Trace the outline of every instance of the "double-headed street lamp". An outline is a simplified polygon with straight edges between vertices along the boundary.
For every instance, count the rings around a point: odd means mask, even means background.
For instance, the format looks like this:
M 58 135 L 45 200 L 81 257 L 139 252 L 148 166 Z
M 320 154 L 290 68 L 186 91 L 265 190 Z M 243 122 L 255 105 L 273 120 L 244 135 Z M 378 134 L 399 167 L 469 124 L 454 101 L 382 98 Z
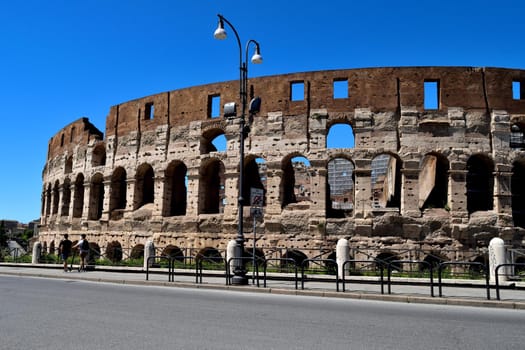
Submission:
M 251 59 L 251 63 L 258 64 L 262 63 L 262 57 L 260 54 L 259 42 L 251 39 L 246 43 L 245 50 L 245 59 L 243 62 L 243 53 L 240 38 L 234 26 L 225 18 L 220 14 L 218 14 L 219 20 L 218 26 L 214 33 L 214 37 L 219 40 L 226 39 L 227 36 L 224 27 L 224 22 L 233 30 L 239 47 L 240 89 L 240 94 L 241 112 L 239 124 L 239 135 L 240 143 L 239 150 L 240 154 L 239 165 L 238 194 L 238 230 L 236 239 L 235 252 L 234 269 L 234 275 L 232 279 L 232 284 L 243 285 L 247 284 L 248 280 L 242 259 L 244 251 L 243 213 L 244 197 L 243 199 L 244 183 L 244 140 L 248 131 L 246 127 L 246 119 L 245 117 L 247 105 L 248 75 L 247 60 L 248 62 L 248 50 L 251 43 L 255 44 L 255 52 Z M 236 112 L 235 103 L 229 103 L 224 105 L 224 117 L 236 117 Z M 251 101 L 249 110 L 250 114 L 258 112 L 260 105 L 260 98 L 256 98 Z

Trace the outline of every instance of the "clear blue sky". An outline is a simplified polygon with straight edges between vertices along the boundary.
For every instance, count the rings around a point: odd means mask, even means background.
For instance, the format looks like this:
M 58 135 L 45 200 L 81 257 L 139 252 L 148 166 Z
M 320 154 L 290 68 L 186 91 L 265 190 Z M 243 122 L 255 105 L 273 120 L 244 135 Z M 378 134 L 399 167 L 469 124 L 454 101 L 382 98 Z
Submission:
M 524 0 L 469 0 L 413 1 L 361 0 L 316 1 L 282 0 L 251 1 L 199 0 L 186 1 L 164 0 L 27 0 L 23 1 L 2 1 L 0 8 L 0 92 L 2 124 L 0 143 L 1 168 L 0 177 L 0 219 L 12 219 L 27 222 L 40 216 L 42 176 L 49 138 L 67 124 L 81 117 L 88 117 L 102 132 L 110 106 L 136 98 L 168 90 L 238 78 L 238 49 L 232 33 L 227 41 L 214 41 L 213 34 L 217 24 L 216 13 L 221 13 L 237 28 L 243 43 L 252 38 L 260 42 L 264 64 L 249 67 L 251 77 L 315 70 L 391 66 L 489 66 L 525 68 L 523 29 Z

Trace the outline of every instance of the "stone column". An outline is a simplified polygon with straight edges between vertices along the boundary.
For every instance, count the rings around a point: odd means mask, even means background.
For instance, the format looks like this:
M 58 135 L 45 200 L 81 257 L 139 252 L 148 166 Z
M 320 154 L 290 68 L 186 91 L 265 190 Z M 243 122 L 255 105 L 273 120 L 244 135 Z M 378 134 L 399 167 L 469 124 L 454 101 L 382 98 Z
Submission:
M 513 226 L 512 209 L 512 194 L 511 187 L 512 169 L 511 165 L 501 164 L 496 164 L 496 170 L 494 176 L 494 210 L 498 215 L 498 225 L 503 226 Z
M 35 242 L 33 246 L 32 255 L 32 264 L 36 264 L 40 262 L 40 261 L 42 246 L 41 242 Z
M 100 220 L 107 221 L 109 221 L 110 217 L 110 209 L 111 187 L 111 175 L 109 178 L 105 178 L 103 182 L 104 190 L 103 206 L 102 210 L 102 214 Z
M 343 275 L 343 270 L 346 276 L 349 271 L 349 264 L 344 265 L 346 261 L 350 260 L 350 251 L 349 244 L 348 240 L 344 239 L 339 239 L 337 243 L 336 250 L 336 258 L 338 269 L 338 278 L 342 279 Z
M 506 250 L 504 245 L 504 241 L 499 237 L 495 237 L 490 241 L 489 246 L 489 262 L 490 282 L 494 284 L 496 280 L 495 276 L 496 266 L 507 263 Z M 507 281 L 507 267 L 503 267 L 498 270 L 499 281 Z
M 90 203 L 91 197 L 91 183 L 89 182 L 84 182 L 84 191 L 83 206 L 82 217 L 82 221 L 88 220 L 89 216 Z
M 152 256 L 155 256 L 155 247 L 153 241 L 149 240 L 148 240 L 145 245 L 144 254 L 144 263 L 143 268 L 146 269 L 147 269 L 148 265 L 148 258 Z M 150 262 L 149 266 L 152 267 L 150 266 L 154 263 L 152 262 Z
M 449 199 L 450 211 L 453 224 L 461 224 L 463 220 L 468 221 L 466 186 L 466 175 L 467 177 L 466 163 L 461 161 L 450 162 L 449 179 Z
M 410 160 L 405 160 L 403 163 L 403 167 L 401 170 L 402 179 L 401 190 L 401 214 L 405 216 L 414 217 L 421 217 L 421 212 L 418 207 L 419 199 L 419 160 L 415 159 Z

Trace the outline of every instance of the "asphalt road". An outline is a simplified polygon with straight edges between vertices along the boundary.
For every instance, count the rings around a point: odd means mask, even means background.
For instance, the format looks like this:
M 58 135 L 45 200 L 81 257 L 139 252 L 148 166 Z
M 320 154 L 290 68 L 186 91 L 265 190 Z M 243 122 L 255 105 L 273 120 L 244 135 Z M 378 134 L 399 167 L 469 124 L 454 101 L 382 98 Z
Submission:
M 441 305 L 408 304 L 361 300 L 308 297 L 211 290 L 184 289 L 169 287 L 137 286 L 69 280 L 0 276 L 0 349 L 195 349 L 387 349 L 523 349 L 525 345 L 525 311 Z

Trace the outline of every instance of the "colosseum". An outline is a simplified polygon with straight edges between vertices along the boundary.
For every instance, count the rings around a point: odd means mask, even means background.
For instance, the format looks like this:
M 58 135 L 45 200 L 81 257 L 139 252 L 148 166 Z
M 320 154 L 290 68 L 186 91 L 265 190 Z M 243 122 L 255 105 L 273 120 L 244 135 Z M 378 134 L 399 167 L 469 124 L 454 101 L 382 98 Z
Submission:
M 249 79 L 248 98 L 261 97 L 260 112 L 248 115 L 244 141 L 244 230 L 247 249 L 251 250 L 255 228 L 257 253 L 277 257 L 333 257 L 338 239 L 348 239 L 353 259 L 395 258 L 424 260 L 430 257 L 446 260 L 479 261 L 485 258 L 489 240 L 500 236 L 510 249 L 523 249 L 525 228 L 525 70 L 498 68 L 454 67 L 400 67 L 315 71 Z M 75 239 L 85 232 L 93 247 L 103 254 L 115 246 L 125 251 L 141 250 L 149 239 L 159 250 L 175 250 L 187 256 L 198 254 L 223 254 L 229 241 L 237 236 L 240 131 L 240 116 L 224 116 L 224 103 L 239 102 L 238 81 L 228 81 L 164 92 L 115 105 L 109 109 L 104 133 L 83 117 L 64 127 L 50 139 L 43 175 L 42 206 L 39 238 L 47 252 L 54 249 L 65 232 Z M 251 188 L 263 193 L 262 217 L 254 220 L 249 213 Z M 328 147 L 327 141 L 333 127 L 346 127 L 346 147 Z M 225 140 L 223 150 L 214 142 L 219 136 Z

